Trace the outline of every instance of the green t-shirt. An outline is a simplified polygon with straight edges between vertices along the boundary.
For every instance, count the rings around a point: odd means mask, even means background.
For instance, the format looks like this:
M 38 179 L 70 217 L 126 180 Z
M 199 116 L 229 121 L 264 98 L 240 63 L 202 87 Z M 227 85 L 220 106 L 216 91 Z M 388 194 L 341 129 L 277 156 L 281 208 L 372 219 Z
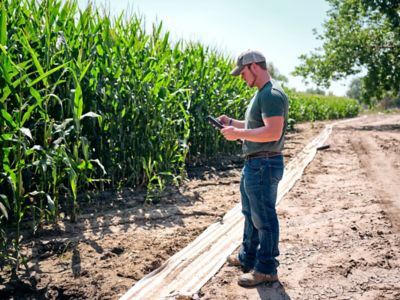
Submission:
M 266 118 L 276 116 L 284 116 L 284 126 L 282 134 L 278 141 L 270 142 L 259 142 L 243 141 L 243 153 L 246 155 L 264 151 L 280 152 L 283 148 L 288 116 L 288 100 L 287 96 L 281 87 L 275 82 L 271 80 L 262 87 L 254 96 L 251 100 L 245 115 L 245 129 L 252 129 L 264 126 L 263 118 Z

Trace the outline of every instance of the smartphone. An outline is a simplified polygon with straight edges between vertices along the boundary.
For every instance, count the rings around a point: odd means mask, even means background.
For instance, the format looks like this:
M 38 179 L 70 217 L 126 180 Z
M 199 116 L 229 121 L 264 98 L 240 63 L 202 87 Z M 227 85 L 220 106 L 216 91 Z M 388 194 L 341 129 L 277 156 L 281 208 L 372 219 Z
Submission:
M 211 116 L 207 116 L 207 118 L 206 118 L 208 122 L 209 123 L 214 127 L 218 129 L 221 129 L 225 126 L 222 123 L 215 118 Z

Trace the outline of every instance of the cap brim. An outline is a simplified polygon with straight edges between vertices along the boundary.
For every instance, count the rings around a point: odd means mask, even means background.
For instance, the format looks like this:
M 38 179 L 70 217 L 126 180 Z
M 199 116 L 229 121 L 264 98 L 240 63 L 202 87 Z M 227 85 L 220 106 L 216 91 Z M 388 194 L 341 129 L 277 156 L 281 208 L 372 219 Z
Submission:
M 234 76 L 239 76 L 244 67 L 245 66 L 239 67 L 240 66 L 236 66 L 231 72 L 230 74 Z

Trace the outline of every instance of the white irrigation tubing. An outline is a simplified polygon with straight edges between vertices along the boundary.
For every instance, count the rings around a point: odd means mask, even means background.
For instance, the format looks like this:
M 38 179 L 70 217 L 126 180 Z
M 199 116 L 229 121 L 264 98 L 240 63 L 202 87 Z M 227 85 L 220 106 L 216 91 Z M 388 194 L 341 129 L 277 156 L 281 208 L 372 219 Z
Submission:
M 171 257 L 159 268 L 144 277 L 139 281 L 122 296 L 119 300 L 144 299 L 148 300 L 155 299 L 172 299 L 179 295 L 193 295 L 198 292 L 203 285 L 222 267 L 228 256 L 241 244 L 243 225 L 243 217 L 241 213 L 241 205 L 238 204 L 224 216 L 222 221 L 211 225 L 199 236 L 185 248 Z M 316 138 L 311 142 L 294 158 L 290 162 L 287 166 L 282 180 L 279 185 L 277 199 L 277 204 L 301 177 L 305 168 L 314 158 L 318 147 L 322 146 L 328 138 L 334 125 L 356 120 L 357 119 L 347 119 L 349 120 L 340 121 L 326 126 Z

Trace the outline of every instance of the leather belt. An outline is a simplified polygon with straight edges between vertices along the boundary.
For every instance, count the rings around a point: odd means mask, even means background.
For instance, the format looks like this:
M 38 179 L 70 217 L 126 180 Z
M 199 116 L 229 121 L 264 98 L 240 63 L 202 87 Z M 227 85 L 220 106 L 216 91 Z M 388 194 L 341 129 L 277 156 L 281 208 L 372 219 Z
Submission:
M 246 155 L 245 156 L 245 160 L 248 160 L 258 158 L 265 158 L 272 157 L 280 155 L 282 155 L 282 152 L 276 152 L 266 151 L 263 151 L 254 153 Z

